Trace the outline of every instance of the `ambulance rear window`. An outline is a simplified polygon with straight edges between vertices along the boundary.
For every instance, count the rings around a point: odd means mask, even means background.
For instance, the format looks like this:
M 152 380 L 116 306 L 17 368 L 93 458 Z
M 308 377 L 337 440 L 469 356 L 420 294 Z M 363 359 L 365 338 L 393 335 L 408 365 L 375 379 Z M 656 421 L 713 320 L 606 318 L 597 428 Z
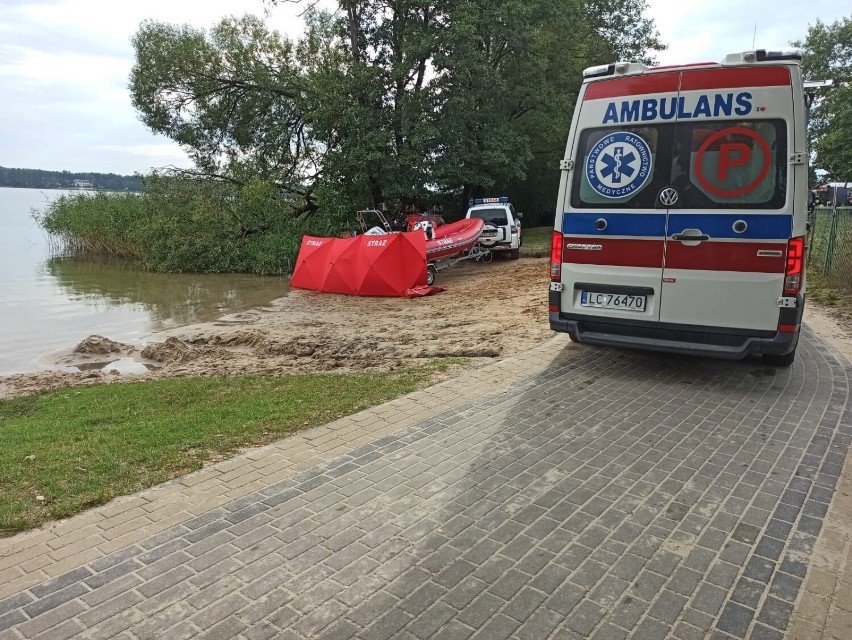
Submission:
M 681 208 L 709 208 L 713 207 L 780 208 L 784 206 L 786 191 L 786 126 L 783 120 L 766 120 L 762 121 L 726 122 L 697 125 L 682 125 L 678 127 L 673 168 L 673 185 L 681 191 Z M 681 188 L 679 177 L 688 173 L 689 188 Z
M 627 206 L 633 208 L 649 208 L 654 206 L 657 191 L 650 186 L 662 181 L 655 173 L 661 170 L 657 161 L 659 141 L 659 128 L 655 126 L 623 127 L 617 130 L 610 128 L 587 129 L 581 133 L 572 192 L 572 206 L 577 207 L 583 206 L 600 207 Z
M 656 209 L 663 208 L 657 198 L 665 187 L 675 187 L 679 197 L 674 207 L 680 209 L 779 209 L 785 206 L 787 183 L 787 156 L 786 123 L 782 120 L 727 121 L 680 122 L 631 127 L 587 129 L 581 132 L 572 180 L 571 203 L 573 208 Z

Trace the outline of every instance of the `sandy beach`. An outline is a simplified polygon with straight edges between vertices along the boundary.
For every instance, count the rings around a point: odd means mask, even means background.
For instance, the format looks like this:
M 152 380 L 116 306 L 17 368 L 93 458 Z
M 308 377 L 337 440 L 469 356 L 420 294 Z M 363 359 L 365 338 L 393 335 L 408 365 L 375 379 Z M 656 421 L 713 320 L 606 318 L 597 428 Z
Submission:
M 145 345 L 125 345 L 112 341 L 109 336 L 93 336 L 59 354 L 55 364 L 80 369 L 76 372 L 50 370 L 31 374 L 19 374 L 0 378 L 0 398 L 31 394 L 55 388 L 169 377 L 254 374 L 272 375 L 337 371 L 376 371 L 393 369 L 436 358 L 457 357 L 470 359 L 471 365 L 527 350 L 552 335 L 547 322 L 547 258 L 523 258 L 517 261 L 496 260 L 490 264 L 464 263 L 440 272 L 437 283 L 448 287 L 444 293 L 422 298 L 361 298 L 296 290 L 264 307 L 224 317 L 215 322 L 183 327 L 151 336 Z M 808 303 L 804 322 L 852 360 L 852 332 L 849 312 Z M 135 363 L 134 373 L 128 375 L 126 362 Z M 111 368 L 110 362 L 124 362 Z

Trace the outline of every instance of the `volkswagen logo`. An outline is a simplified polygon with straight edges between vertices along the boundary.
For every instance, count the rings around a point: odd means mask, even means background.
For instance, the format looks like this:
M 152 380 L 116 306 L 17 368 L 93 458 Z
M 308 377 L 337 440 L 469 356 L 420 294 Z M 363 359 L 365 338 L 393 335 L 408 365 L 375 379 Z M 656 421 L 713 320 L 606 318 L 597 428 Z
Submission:
M 674 205 L 678 200 L 678 194 L 677 190 L 671 187 L 669 187 L 662 190 L 659 197 L 661 203 L 665 206 L 670 207 Z

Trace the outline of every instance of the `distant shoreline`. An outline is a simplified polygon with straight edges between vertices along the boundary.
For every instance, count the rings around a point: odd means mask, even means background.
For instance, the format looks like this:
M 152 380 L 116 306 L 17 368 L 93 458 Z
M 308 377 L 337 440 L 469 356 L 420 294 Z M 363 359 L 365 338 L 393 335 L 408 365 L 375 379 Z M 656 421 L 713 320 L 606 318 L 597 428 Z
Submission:
M 20 189 L 41 190 L 56 190 L 80 192 L 116 192 L 120 193 L 129 192 L 141 192 L 141 189 L 121 189 L 106 187 L 97 187 L 81 188 L 70 186 L 21 186 L 0 184 L 0 188 Z
M 129 175 L 122 175 L 113 173 L 68 171 L 56 171 L 22 168 L 13 168 L 0 166 L 0 187 L 12 188 L 85 190 L 134 191 L 142 191 L 142 179 L 139 174 Z

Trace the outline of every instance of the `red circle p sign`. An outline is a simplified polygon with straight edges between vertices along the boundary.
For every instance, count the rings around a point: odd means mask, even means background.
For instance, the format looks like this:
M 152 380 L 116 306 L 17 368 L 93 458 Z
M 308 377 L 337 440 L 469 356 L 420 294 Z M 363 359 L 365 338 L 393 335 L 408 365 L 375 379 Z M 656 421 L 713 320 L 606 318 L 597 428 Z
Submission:
M 759 133 L 744 127 L 731 127 L 716 132 L 707 137 L 697 151 L 695 173 L 699 183 L 708 193 L 725 198 L 734 198 L 745 194 L 757 188 L 765 179 L 769 171 L 771 163 L 771 154 L 769 144 Z M 712 147 L 716 154 L 715 168 L 709 161 L 705 167 L 705 158 L 710 159 L 707 154 Z M 756 175 L 754 171 L 755 164 L 760 167 Z

